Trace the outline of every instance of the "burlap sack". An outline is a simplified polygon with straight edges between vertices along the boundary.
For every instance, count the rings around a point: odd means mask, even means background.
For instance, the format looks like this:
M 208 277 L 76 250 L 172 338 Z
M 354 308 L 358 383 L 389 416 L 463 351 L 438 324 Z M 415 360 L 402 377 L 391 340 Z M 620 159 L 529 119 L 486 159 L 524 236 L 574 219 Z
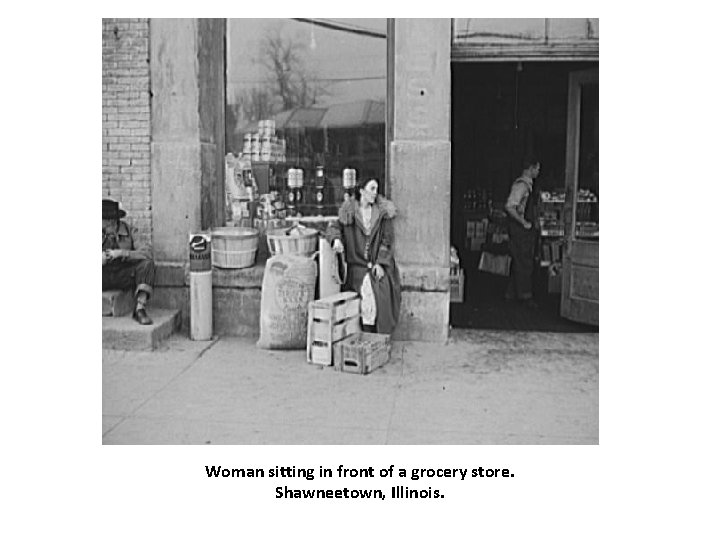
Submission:
M 315 260 L 311 258 L 291 255 L 277 255 L 267 260 L 262 286 L 260 318 L 260 338 L 256 346 L 268 349 L 306 349 L 308 303 L 314 299 L 317 274 L 317 268 Z

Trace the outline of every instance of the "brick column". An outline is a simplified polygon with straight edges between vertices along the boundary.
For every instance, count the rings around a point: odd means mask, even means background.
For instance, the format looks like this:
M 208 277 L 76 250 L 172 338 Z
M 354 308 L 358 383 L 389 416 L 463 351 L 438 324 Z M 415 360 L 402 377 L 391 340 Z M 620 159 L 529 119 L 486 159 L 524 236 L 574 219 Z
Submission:
M 391 22 L 389 43 L 391 60 L 390 83 L 390 194 L 400 213 L 396 223 L 396 255 L 403 283 L 403 304 L 400 324 L 394 336 L 398 339 L 445 341 L 448 335 L 449 315 L 450 173 L 450 67 L 451 19 L 396 19 Z
M 102 196 L 120 200 L 128 215 L 127 220 L 138 228 L 138 239 L 143 242 L 151 242 L 150 120 L 149 19 L 102 19 L 102 68 L 103 130 L 102 143 L 103 149 Z

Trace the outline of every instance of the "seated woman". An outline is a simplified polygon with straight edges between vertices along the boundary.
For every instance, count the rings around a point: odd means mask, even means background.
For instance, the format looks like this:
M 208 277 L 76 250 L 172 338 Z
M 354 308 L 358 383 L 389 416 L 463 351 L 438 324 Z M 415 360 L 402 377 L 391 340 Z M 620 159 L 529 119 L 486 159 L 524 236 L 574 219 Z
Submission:
M 361 298 L 361 312 L 363 331 L 391 334 L 395 328 L 399 318 L 401 298 L 401 290 L 399 273 L 394 258 L 394 245 L 393 220 L 397 213 L 395 205 L 388 199 L 378 193 L 378 181 L 374 179 L 367 179 L 359 185 L 355 198 L 345 201 L 339 211 L 339 230 L 332 226 L 328 231 L 328 239 L 336 252 L 345 252 L 348 265 L 347 289 L 357 292 Z

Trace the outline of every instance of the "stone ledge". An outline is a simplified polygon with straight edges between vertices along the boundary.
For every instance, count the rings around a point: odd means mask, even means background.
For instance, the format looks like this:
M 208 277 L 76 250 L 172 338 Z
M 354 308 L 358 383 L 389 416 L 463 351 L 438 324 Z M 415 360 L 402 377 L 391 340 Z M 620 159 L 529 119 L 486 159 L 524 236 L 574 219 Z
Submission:
M 243 269 L 223 269 L 213 267 L 213 287 L 243 289 L 261 289 L 265 268 L 265 263 Z
M 266 264 L 262 263 L 245 269 L 225 269 L 213 267 L 213 287 L 222 288 L 247 289 L 260 289 L 261 287 Z M 157 262 L 155 287 L 189 287 L 189 268 L 187 263 Z
M 420 265 L 398 265 L 403 291 L 426 292 L 448 292 L 450 287 L 449 267 L 435 267 Z
M 419 292 L 446 292 L 450 290 L 449 268 L 423 265 L 398 265 L 403 290 Z M 213 288 L 242 289 L 261 289 L 265 267 L 264 262 L 245 269 L 224 269 L 213 267 Z M 183 263 L 159 262 L 157 266 L 156 277 L 156 287 L 189 287 L 189 272 L 188 265 Z
M 441 290 L 443 286 L 448 287 L 449 268 L 406 266 L 400 269 L 403 285 L 400 325 L 395 334 L 397 339 L 406 339 L 426 341 L 443 341 L 447 339 L 447 327 L 449 319 L 449 290 Z M 261 295 L 261 277 L 265 267 L 259 266 L 251 269 L 237 270 L 219 270 L 214 280 L 213 301 L 213 321 L 214 333 L 218 335 L 255 336 L 259 335 L 259 326 Z M 189 324 L 189 287 L 181 283 L 177 286 L 156 288 L 153 306 L 181 310 L 182 331 L 187 331 Z

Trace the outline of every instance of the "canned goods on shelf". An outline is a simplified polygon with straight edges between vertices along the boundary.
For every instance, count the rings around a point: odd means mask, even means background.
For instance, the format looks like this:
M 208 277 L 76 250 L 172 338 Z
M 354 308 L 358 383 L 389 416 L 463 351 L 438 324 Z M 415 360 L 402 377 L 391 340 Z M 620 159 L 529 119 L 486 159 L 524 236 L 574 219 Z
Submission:
M 356 183 L 356 170 L 354 169 L 347 168 L 343 170 L 343 188 L 350 188 L 355 187 Z

